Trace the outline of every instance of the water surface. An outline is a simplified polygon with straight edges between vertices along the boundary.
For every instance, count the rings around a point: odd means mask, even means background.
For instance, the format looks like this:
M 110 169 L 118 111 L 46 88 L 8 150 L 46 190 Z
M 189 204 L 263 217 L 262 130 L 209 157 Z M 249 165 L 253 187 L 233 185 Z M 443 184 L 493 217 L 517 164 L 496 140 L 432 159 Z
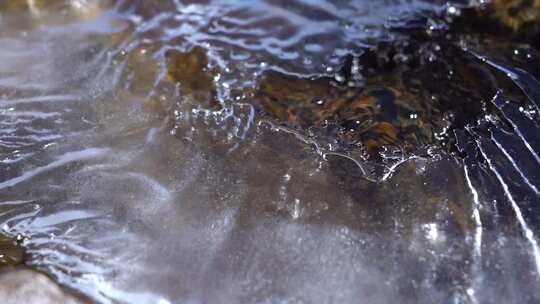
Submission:
M 433 133 L 449 132 L 412 152 L 386 152 L 372 159 L 317 128 L 301 128 L 278 120 L 264 112 L 253 97 L 262 75 L 270 70 L 292 77 L 335 77 L 348 55 L 359 55 L 379 43 L 403 38 L 390 28 L 408 27 L 420 16 L 439 16 L 450 8 L 435 1 L 272 1 L 72 1 L 4 10 L 0 16 L 0 221 L 3 235 L 24 235 L 29 265 L 50 273 L 58 282 L 83 293 L 99 303 L 350 303 L 435 303 L 534 303 L 540 301 L 539 211 L 538 103 L 539 97 L 537 48 L 510 43 L 491 49 L 471 37 L 463 49 L 468 59 L 498 78 L 502 90 L 478 102 L 479 115 L 447 130 L 433 122 Z M 194 54 L 200 49 L 204 55 L 193 55 L 202 65 L 170 81 L 170 53 Z M 211 79 L 191 85 L 204 87 L 202 94 L 185 88 L 194 79 Z M 428 18 L 427 29 L 440 23 Z M 450 11 L 463 8 L 456 2 Z

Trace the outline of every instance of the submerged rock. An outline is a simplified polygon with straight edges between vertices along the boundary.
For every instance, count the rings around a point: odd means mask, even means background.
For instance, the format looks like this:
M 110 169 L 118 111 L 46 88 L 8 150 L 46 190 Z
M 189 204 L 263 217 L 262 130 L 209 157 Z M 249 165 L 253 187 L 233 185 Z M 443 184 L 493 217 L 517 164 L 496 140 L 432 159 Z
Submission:
M 0 273 L 0 298 L 3 304 L 17 304 L 21 303 L 34 304 L 54 304 L 59 303 L 70 304 L 89 303 L 70 294 L 63 290 L 55 283 L 51 279 L 44 275 L 37 272 L 23 269 L 14 269 Z
M 64 1 L 41 1 L 15 0 L 10 1 L 2 1 L 0 4 L 0 10 L 5 11 L 30 11 L 39 9 L 43 9 L 45 5 L 48 2 L 49 6 L 56 6 Z
M 195 47 L 188 52 L 181 52 L 177 50 L 170 50 L 166 53 L 167 63 L 167 80 L 179 84 L 181 92 L 183 96 L 191 99 L 200 105 L 205 108 L 217 108 L 219 105 L 216 89 L 214 82 L 214 73 L 209 66 L 209 62 L 206 50 L 200 47 Z
M 481 48 L 484 44 L 504 46 L 505 52 L 516 53 L 512 49 L 516 45 L 491 34 L 478 24 L 491 22 L 515 31 L 534 31 L 533 26 L 540 15 L 540 1 L 494 1 L 486 5 L 467 8 L 462 11 L 455 7 L 440 15 L 429 13 L 421 13 L 407 23 L 390 27 L 393 40 L 377 42 L 374 46 L 359 51 L 360 55 L 351 55 L 347 57 L 338 73 L 333 76 L 311 78 L 294 76 L 270 70 L 263 73 L 255 94 L 255 103 L 267 114 L 282 123 L 301 129 L 325 127 L 330 124 L 338 126 L 340 139 L 346 144 L 359 146 L 371 155 L 381 151 L 384 146 L 394 146 L 407 153 L 418 151 L 431 144 L 453 149 L 451 129 L 461 129 L 494 110 L 488 102 L 500 88 L 514 90 L 512 83 L 484 64 L 469 49 Z M 523 42 L 535 43 L 527 37 L 521 37 L 520 46 L 525 46 Z
M 5 12 L 29 12 L 34 15 L 39 15 L 44 13 L 48 13 L 60 10 L 64 10 L 67 12 L 75 12 L 79 14 L 90 15 L 95 16 L 101 13 L 101 9 L 104 4 L 109 4 L 113 1 L 106 0 L 88 1 L 58 0 L 11 0 L 9 1 L 4 1 L 0 2 L 0 11 Z
M 364 88 L 341 86 L 336 83 L 333 78 L 325 77 L 311 79 L 291 76 L 272 71 L 267 71 L 262 75 L 254 98 L 257 104 L 261 105 L 264 111 L 275 118 L 290 125 L 303 128 L 316 127 L 325 127 L 335 122 L 339 129 L 338 136 L 347 144 L 362 144 L 368 152 L 373 152 L 385 145 L 408 146 L 423 142 L 430 141 L 432 135 L 428 132 L 423 132 L 417 127 L 421 125 L 429 129 L 428 123 L 418 114 L 422 112 L 421 104 L 415 104 L 414 96 L 400 89 L 401 84 L 397 82 L 391 85 L 385 86 L 375 83 L 368 83 Z
M 0 235 L 0 269 L 5 266 L 14 266 L 23 263 L 25 259 L 25 252 L 22 246 L 21 247 L 22 238 L 16 238 L 14 239 L 6 236 Z
M 525 27 L 533 26 L 537 28 L 538 19 L 540 19 L 540 0 L 493 0 L 485 9 L 484 7 L 482 14 L 486 15 L 499 21 L 503 24 L 513 29 L 514 31 L 521 30 Z

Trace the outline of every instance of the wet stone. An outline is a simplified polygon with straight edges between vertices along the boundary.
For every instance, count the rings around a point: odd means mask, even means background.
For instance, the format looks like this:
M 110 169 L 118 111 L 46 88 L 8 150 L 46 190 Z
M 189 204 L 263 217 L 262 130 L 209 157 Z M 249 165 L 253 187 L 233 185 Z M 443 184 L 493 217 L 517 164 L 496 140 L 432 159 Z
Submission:
M 344 144 L 358 146 L 372 156 L 386 146 L 398 147 L 407 153 L 415 153 L 430 145 L 437 145 L 453 149 L 444 133 L 454 128 L 460 129 L 468 124 L 475 123 L 486 111 L 493 112 L 494 108 L 485 108 L 483 101 L 489 100 L 500 88 L 510 88 L 514 85 L 507 79 L 501 79 L 497 73 L 488 69 L 459 43 L 469 43 L 473 46 L 482 46 L 484 41 L 492 38 L 468 23 L 469 19 L 491 21 L 517 30 L 538 19 L 538 1 L 496 1 L 489 5 L 469 9 L 467 19 L 456 13 L 446 26 L 426 31 L 438 16 L 429 17 L 421 15 L 413 19 L 405 26 L 397 26 L 390 30 L 395 33 L 394 41 L 382 41 L 369 48 L 360 51 L 360 55 L 348 55 L 334 77 L 298 77 L 271 70 L 265 71 L 259 81 L 254 100 L 263 112 L 280 122 L 301 129 L 325 126 L 330 122 L 340 126 L 339 137 Z M 491 40 L 490 45 L 497 43 Z
M 55 283 L 51 279 L 44 275 L 34 271 L 23 269 L 11 269 L 11 270 L 0 272 L 0 298 L 3 304 L 17 304 L 21 303 L 34 304 L 52 304 L 61 303 L 68 304 L 91 303 L 72 295 L 63 290 Z
M 8 1 L 4 1 L 0 2 L 0 13 L 24 13 L 28 12 L 34 16 L 38 16 L 42 14 L 47 14 L 60 11 L 67 14 L 78 13 L 83 13 L 88 16 L 95 16 L 101 12 L 100 8 L 105 5 L 110 5 L 113 1 L 108 0 L 86 1 L 55 0 L 54 0 L 12 0 Z
M 15 0 L 10 1 L 2 1 L 0 4 L 0 9 L 3 11 L 27 11 L 39 9 L 43 9 L 47 4 L 50 8 L 52 6 L 56 6 L 66 1 L 39 1 Z
M 408 152 L 412 152 L 425 145 L 437 143 L 435 133 L 448 126 L 448 112 L 458 112 L 458 117 L 451 122 L 463 126 L 467 120 L 471 121 L 481 113 L 481 106 L 476 100 L 477 95 L 473 89 L 469 90 L 461 83 L 453 79 L 437 84 L 449 87 L 448 91 L 438 99 L 438 104 L 432 99 L 439 91 L 432 82 L 433 78 L 439 78 L 444 81 L 448 73 L 447 65 L 426 64 L 412 65 L 404 67 L 381 63 L 374 66 L 372 72 L 366 72 L 365 83 L 362 87 L 342 86 L 329 77 L 313 78 L 304 78 L 282 74 L 275 71 L 266 71 L 261 78 L 254 99 L 264 112 L 281 122 L 300 128 L 319 127 L 334 122 L 341 128 L 340 137 L 345 144 L 359 145 L 371 154 L 388 145 L 399 147 Z M 369 63 L 373 52 L 368 50 L 365 57 L 360 57 L 361 62 Z M 463 111 L 471 107 L 474 111 Z M 462 77 L 458 73 L 455 78 Z
M 0 269 L 6 266 L 13 266 L 24 263 L 25 257 L 25 250 L 21 245 L 22 241 L 22 237 L 18 238 L 13 238 L 6 236 L 0 235 Z
M 540 0 L 494 0 L 491 5 L 484 9 L 484 14 L 486 13 L 506 26 L 510 27 L 515 31 L 521 30 L 525 27 L 534 26 L 540 17 Z
M 218 108 L 219 104 L 216 88 L 214 82 L 214 72 L 209 65 L 209 60 L 205 49 L 199 47 L 195 47 L 187 52 L 181 52 L 177 50 L 170 50 L 166 53 L 167 63 L 167 80 L 179 84 L 182 96 L 189 98 L 195 103 L 204 108 Z

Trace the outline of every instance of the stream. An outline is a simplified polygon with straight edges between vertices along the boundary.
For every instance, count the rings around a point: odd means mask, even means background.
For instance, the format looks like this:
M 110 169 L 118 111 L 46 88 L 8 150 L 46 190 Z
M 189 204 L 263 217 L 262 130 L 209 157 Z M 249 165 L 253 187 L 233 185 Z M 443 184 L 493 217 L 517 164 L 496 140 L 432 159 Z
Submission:
M 103 0 L 0 1 L 0 234 L 15 238 L 26 252 L 25 265 L 49 274 L 57 282 L 99 303 L 416 303 L 540 303 L 540 119 L 540 45 L 529 34 L 493 33 L 468 23 L 478 6 L 467 1 L 369 0 L 173 0 L 169 1 Z M 357 106 L 350 115 L 344 104 Z

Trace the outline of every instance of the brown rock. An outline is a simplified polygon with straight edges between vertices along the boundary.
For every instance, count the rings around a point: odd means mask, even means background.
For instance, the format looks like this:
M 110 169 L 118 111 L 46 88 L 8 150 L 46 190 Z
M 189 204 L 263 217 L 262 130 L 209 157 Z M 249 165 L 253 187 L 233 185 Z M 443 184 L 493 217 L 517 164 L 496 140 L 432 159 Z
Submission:
M 175 50 L 170 50 L 166 53 L 167 63 L 167 79 L 180 85 L 182 95 L 193 100 L 200 105 L 206 108 L 215 108 L 219 107 L 219 103 L 217 99 L 217 92 L 213 81 L 214 75 L 213 71 L 209 67 L 209 62 L 206 50 L 200 47 L 194 47 L 190 52 L 182 52 Z
M 487 10 L 493 17 L 505 25 L 511 28 L 515 31 L 519 30 L 527 24 L 537 22 L 540 17 L 540 0 L 493 0 L 491 7 Z

